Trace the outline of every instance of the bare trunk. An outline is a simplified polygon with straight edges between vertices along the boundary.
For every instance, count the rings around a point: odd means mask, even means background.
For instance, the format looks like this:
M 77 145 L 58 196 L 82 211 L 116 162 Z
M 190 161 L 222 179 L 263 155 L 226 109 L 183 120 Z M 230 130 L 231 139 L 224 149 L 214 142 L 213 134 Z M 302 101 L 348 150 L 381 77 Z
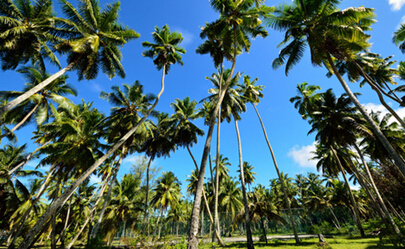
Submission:
M 341 228 L 340 224 L 338 219 L 333 211 L 333 209 L 329 207 L 327 208 L 329 209 L 331 213 L 334 218 L 335 222 L 336 221 L 335 225 L 338 230 L 342 229 Z
M 153 155 L 149 160 L 146 173 L 146 185 L 145 202 L 144 206 L 145 208 L 143 220 L 143 228 L 144 232 L 146 227 L 147 230 L 147 235 L 148 237 L 150 233 L 149 228 L 150 230 L 149 223 L 149 201 L 149 171 L 151 163 L 154 159 Z
M 238 144 L 239 160 L 240 172 L 240 176 L 242 191 L 244 204 L 245 214 L 246 233 L 247 239 L 247 248 L 250 249 L 254 249 L 254 247 L 251 230 L 250 223 L 250 218 L 249 213 L 248 202 L 246 192 L 244 175 L 243 164 L 242 152 L 242 148 L 239 130 L 237 121 L 235 115 L 233 115 L 234 117 L 235 127 L 237 135 Z
M 106 197 L 104 201 L 103 206 L 99 215 L 98 221 L 91 234 L 91 238 L 95 238 L 101 225 L 104 215 L 106 209 L 109 203 L 111 197 L 112 189 L 117 177 L 118 172 L 122 162 L 123 158 L 125 154 L 125 150 L 126 150 L 125 146 L 126 145 L 122 146 L 122 152 L 116 166 L 114 174 L 109 185 L 108 191 Z
M 64 192 L 60 197 L 51 204 L 49 206 L 43 215 L 39 218 L 37 222 L 34 226 L 28 233 L 24 240 L 20 244 L 18 248 L 21 249 L 28 249 L 28 248 L 34 240 L 36 235 L 40 231 L 42 227 L 52 215 L 56 212 L 58 208 L 64 205 L 67 199 L 71 196 L 78 186 L 94 172 L 97 168 L 100 165 L 124 144 L 129 137 L 132 136 L 139 127 L 146 119 L 154 109 L 158 103 L 160 97 L 164 90 L 164 74 L 162 77 L 162 85 L 161 90 L 157 96 L 153 105 L 149 110 L 136 125 L 115 144 L 101 157 L 80 176 L 76 181 L 72 183 L 71 187 Z M 163 71 L 165 71 L 166 65 L 163 66 Z
M 219 187 L 219 183 L 220 167 L 219 163 L 220 155 L 220 136 L 221 116 L 221 108 L 220 106 L 217 116 L 217 141 L 216 156 L 215 163 L 216 167 L 215 178 L 214 199 L 214 228 L 215 234 L 221 234 L 220 231 L 219 219 L 218 214 L 218 205 Z M 222 83 L 220 80 L 220 89 L 219 94 L 221 94 L 221 87 Z M 212 242 L 214 242 L 214 234 L 212 234 Z
M 8 132 L 0 136 L 0 142 L 1 140 L 1 139 L 11 134 L 16 130 L 29 119 L 39 106 L 41 104 L 37 103 L 39 104 L 36 104 L 32 110 L 17 124 Z M 9 174 L 11 174 L 10 172 Z
M 353 215 L 356 222 L 358 228 L 361 234 L 361 237 L 363 238 L 366 236 L 365 235 L 360 219 L 360 215 L 358 209 L 357 203 L 355 199 L 351 190 L 349 182 L 346 176 L 345 171 L 336 152 L 332 146 L 330 146 L 330 148 L 332 151 L 334 155 L 343 177 L 347 186 L 349 194 L 349 196 L 353 206 Z
M 272 148 L 269 141 L 266 130 L 260 115 L 255 105 L 255 104 L 252 103 L 253 106 L 259 119 L 264 135 L 267 144 L 270 151 L 275 168 L 281 185 L 284 196 L 284 199 L 287 205 L 288 212 L 296 243 L 298 244 L 300 243 L 297 230 L 296 228 L 296 224 L 291 210 L 291 205 L 287 195 L 287 193 L 284 181 L 279 170 L 279 168 Z
M 77 60 L 73 62 L 72 62 L 66 67 L 49 77 L 45 80 L 37 85 L 18 97 L 8 103 L 2 107 L 0 109 L 0 116 L 3 116 L 2 115 L 21 103 L 26 100 L 39 91 L 47 86 L 55 80 L 67 72 L 76 64 Z

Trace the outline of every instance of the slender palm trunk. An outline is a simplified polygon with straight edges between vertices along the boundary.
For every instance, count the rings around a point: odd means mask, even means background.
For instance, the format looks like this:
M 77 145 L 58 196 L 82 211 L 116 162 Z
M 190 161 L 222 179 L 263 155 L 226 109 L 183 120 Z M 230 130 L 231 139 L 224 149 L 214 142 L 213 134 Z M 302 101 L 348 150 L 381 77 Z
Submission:
M 116 143 L 101 157 L 80 176 L 61 196 L 51 203 L 43 215 L 39 218 L 37 222 L 28 233 L 25 238 L 20 244 L 18 248 L 21 249 L 27 249 L 35 239 L 36 234 L 40 232 L 42 227 L 47 221 L 60 207 L 64 205 L 79 185 L 93 173 L 98 167 L 100 165 L 124 144 L 135 132 L 151 113 L 157 105 L 160 98 L 164 90 L 164 76 L 166 68 L 166 64 L 163 67 L 163 74 L 161 84 L 162 85 L 161 90 L 157 96 L 154 103 L 149 110 L 135 126 Z M 197 219 L 198 222 L 198 216 Z
M 336 152 L 332 146 L 330 146 L 330 148 L 332 151 L 334 155 L 340 170 L 347 186 L 349 194 L 349 196 L 353 206 L 353 215 L 356 222 L 358 228 L 361 234 L 361 237 L 364 238 L 365 236 L 365 234 L 361 223 L 360 216 L 357 203 L 355 199 L 351 190 L 349 182 L 346 176 L 345 171 L 338 156 Z
M 49 183 L 49 181 L 55 169 L 54 165 L 52 165 L 48 174 L 46 178 L 38 191 L 38 192 L 31 204 L 30 208 L 26 211 L 20 220 L 21 220 L 17 226 L 14 226 L 17 227 L 18 227 L 18 229 L 15 234 L 13 240 L 10 245 L 10 248 L 14 248 L 15 243 L 22 230 L 24 224 L 27 218 L 35 204 L 37 203 L 42 195 L 45 191 Z M 10 236 L 14 233 L 14 229 L 16 228 L 12 227 L 14 228 L 10 231 Z
M 144 208 L 145 206 L 143 221 L 143 228 L 144 232 L 146 227 L 147 230 L 147 235 L 148 237 L 150 233 L 149 228 L 150 230 L 149 221 L 149 176 L 149 171 L 151 163 L 154 159 L 154 156 L 151 156 L 147 166 L 146 177 L 146 186 L 145 201 Z
M 204 190 L 203 188 L 202 193 L 207 212 L 208 213 L 211 224 L 214 225 L 214 221 L 212 215 L 210 211 L 209 204 Z M 199 171 L 198 168 L 197 162 L 192 154 L 190 149 L 188 145 L 187 144 L 187 149 L 195 165 L 197 172 Z M 218 230 L 215 230 L 216 237 L 218 241 L 221 246 L 226 246 L 219 234 Z M 203 227 L 201 227 L 201 234 L 203 234 Z M 202 215 L 202 225 L 203 223 L 203 212 Z
M 216 167 L 215 178 L 214 199 L 214 229 L 215 233 L 221 234 L 220 231 L 219 217 L 218 210 L 219 184 L 220 167 L 219 163 L 220 155 L 220 136 L 221 116 L 221 108 L 219 108 L 217 121 L 218 119 L 217 128 L 217 138 L 216 159 Z M 212 235 L 212 242 L 214 242 L 214 232 Z M 221 94 L 221 87 L 219 93 Z M 221 86 L 222 82 L 220 82 Z
M 75 235 L 75 236 L 66 248 L 69 249 L 72 247 L 79 237 L 87 225 L 90 220 L 92 221 L 94 217 L 93 215 L 96 209 L 98 204 L 102 198 L 103 195 L 108 182 L 108 177 L 106 181 L 103 185 L 100 190 L 99 196 L 98 197 L 90 213 L 86 219 L 86 220 L 80 229 Z M 76 229 L 79 223 L 78 222 L 73 230 L 74 231 L 76 231 Z
M 195 195 L 190 224 L 190 228 L 188 240 L 188 249 L 198 249 L 198 239 L 197 235 L 198 233 L 199 215 L 202 195 L 203 185 L 206 167 L 208 156 L 210 151 L 212 136 L 215 124 L 215 117 L 219 110 L 226 92 L 221 93 L 214 111 L 213 111 L 210 122 L 205 144 L 204 147 L 199 174 L 199 178 Z M 235 69 L 237 52 L 236 45 L 236 37 L 235 35 L 234 48 L 235 46 L 232 65 L 230 75 L 225 84 L 224 89 L 227 89 L 230 83 Z
M 74 67 L 78 60 L 76 60 L 67 65 L 67 66 L 40 83 L 26 92 L 8 103 L 2 107 L 0 109 L 0 116 L 7 112 L 19 104 L 26 100 L 39 91 L 47 86 L 55 80 L 70 70 Z
M 250 218 L 246 190 L 245 183 L 243 166 L 242 149 L 241 140 L 238 125 L 237 119 L 236 119 L 235 115 L 233 115 L 234 117 L 235 127 L 237 135 L 238 144 L 239 160 L 240 172 L 240 176 L 242 191 L 244 204 L 245 214 L 246 233 L 247 239 L 247 248 L 250 249 L 254 249 L 254 247 L 251 230 L 250 223 Z
M 332 208 L 328 207 L 328 208 L 330 211 L 336 222 L 335 225 L 338 230 L 342 229 L 341 228 L 339 221 L 334 212 Z
M 91 234 L 91 238 L 95 238 L 101 225 L 104 215 L 106 209 L 110 201 L 111 197 L 112 189 L 117 177 L 117 175 L 123 159 L 125 155 L 125 150 L 126 150 L 125 146 L 126 145 L 122 146 L 122 151 L 119 159 L 116 165 L 115 171 L 113 176 L 109 185 L 108 191 L 104 201 L 103 206 L 99 215 L 98 221 Z
M 290 220 L 294 235 L 295 240 L 297 244 L 300 243 L 297 230 L 295 221 L 292 213 L 291 206 L 290 202 L 288 198 L 286 189 L 284 181 L 279 170 L 279 169 L 273 150 L 268 138 L 266 130 L 260 115 L 254 103 L 252 103 L 260 122 L 264 135 L 267 144 L 270 151 L 275 168 L 281 185 L 284 196 L 284 199 L 287 205 L 288 215 L 289 213 Z
M 375 193 L 380 207 L 381 207 L 385 215 L 385 217 L 387 224 L 391 225 L 394 230 L 394 231 L 398 236 L 402 236 L 402 235 L 399 229 L 395 223 L 387 207 L 384 202 L 374 181 L 368 166 L 364 158 L 360 149 L 357 145 L 358 144 L 354 144 L 354 147 L 359 155 L 362 162 L 364 168 L 365 168 L 368 178 Z
M 366 120 L 370 126 L 372 130 L 381 142 L 389 155 L 395 162 L 395 164 L 399 169 L 403 176 L 405 177 L 405 162 L 395 150 L 381 131 L 376 124 L 368 114 L 364 108 L 360 103 L 356 97 L 352 92 L 347 84 L 344 80 L 341 75 L 338 71 L 329 53 L 327 53 L 327 58 L 330 65 L 333 71 L 336 76 L 351 100 Z
M 263 236 L 265 240 L 266 244 L 268 244 L 267 236 L 266 234 L 266 230 L 264 224 L 264 218 L 265 217 L 261 216 L 261 223 L 260 221 L 262 230 L 263 233 Z
M 37 103 L 31 111 L 17 124 L 8 132 L 0 136 L 0 142 L 1 140 L 1 139 L 9 135 L 10 135 L 16 130 L 30 118 L 39 106 L 40 104 L 41 103 Z
M 70 216 L 71 208 L 72 197 L 69 202 L 68 210 L 67 211 L 66 220 L 62 231 L 58 239 L 61 243 L 61 247 L 64 248 L 65 240 L 65 233 L 68 226 Z

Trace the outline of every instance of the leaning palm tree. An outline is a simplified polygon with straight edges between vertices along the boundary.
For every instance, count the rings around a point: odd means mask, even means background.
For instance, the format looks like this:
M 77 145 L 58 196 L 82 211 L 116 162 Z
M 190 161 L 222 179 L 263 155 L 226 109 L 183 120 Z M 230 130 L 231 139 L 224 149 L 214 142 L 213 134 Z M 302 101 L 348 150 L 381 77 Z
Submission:
M 0 136 L 0 139 L 9 135 L 26 124 L 34 117 L 37 125 L 41 125 L 45 122 L 49 120 L 49 118 L 52 114 L 50 109 L 54 108 L 52 102 L 58 104 L 64 104 L 72 102 L 62 95 L 70 94 L 76 97 L 77 91 L 72 86 L 66 83 L 67 76 L 62 76 L 54 81 L 49 85 L 30 97 L 28 100 L 22 103 L 12 112 L 5 113 L 3 123 L 16 123 L 14 127 L 8 132 Z M 50 76 L 50 75 L 38 67 L 30 66 L 32 67 L 24 67 L 18 70 L 26 79 L 28 82 L 24 85 L 26 85 L 22 92 L 14 91 L 0 91 L 0 97 L 5 99 L 16 98 L 35 86 Z
M 49 206 L 47 210 L 38 220 L 34 227 L 30 231 L 22 243 L 20 244 L 19 249 L 27 249 L 34 240 L 36 235 L 49 218 L 52 215 L 56 212 L 58 208 L 62 206 L 80 184 L 92 174 L 97 168 L 100 165 L 124 144 L 126 140 L 130 138 L 137 130 L 140 126 L 152 112 L 158 103 L 160 95 L 163 93 L 163 87 L 162 89 L 156 98 L 154 103 L 149 110 L 134 127 L 119 140 L 102 156 L 91 165 L 87 170 L 83 172 L 81 176 L 76 179 L 68 189 Z M 168 65 L 174 64 L 181 61 L 181 57 L 172 55 L 174 53 L 178 53 L 178 50 L 173 49 L 173 45 L 168 44 L 164 44 L 164 46 L 154 46 L 153 50 L 156 50 L 155 55 L 165 54 L 164 58 L 171 58 L 173 59 L 162 60 L 158 60 L 155 62 L 159 68 L 163 68 Z M 162 34 L 165 34 L 165 37 L 169 37 L 170 31 L 167 29 L 160 30 Z M 175 39 L 170 41 L 176 45 L 181 42 L 182 39 Z M 162 86 L 164 86 L 164 77 L 165 73 L 163 73 L 162 82 Z M 154 33 L 153 36 L 159 36 L 159 33 Z M 184 52 L 184 50 L 179 51 Z
M 206 29 L 211 30 L 207 34 L 215 34 L 216 37 L 221 36 L 221 40 L 224 42 L 223 47 L 226 53 L 233 54 L 231 58 L 232 65 L 229 79 L 224 88 L 226 89 L 232 77 L 235 68 L 238 52 L 244 49 L 248 51 L 251 43 L 249 37 L 268 36 L 261 23 L 261 17 L 267 13 L 269 9 L 260 4 L 259 1 L 250 0 L 240 1 L 222 1 L 216 0 L 211 2 L 212 8 L 220 13 L 220 19 L 207 25 Z M 199 177 L 191 219 L 188 241 L 189 241 L 188 248 L 196 249 L 198 246 L 198 240 L 197 236 L 198 232 L 199 216 L 203 186 L 205 171 L 208 159 L 213 131 L 215 124 L 215 117 L 220 109 L 224 94 L 223 92 L 212 114 L 205 144 L 199 173 Z M 253 243 L 249 241 L 249 247 L 253 249 Z M 256 3 L 257 5 L 253 7 Z
M 60 66 L 57 58 L 50 47 L 54 43 L 62 40 L 55 32 L 57 29 L 54 24 L 57 19 L 54 14 L 51 0 L 26 1 L 8 0 L 3 0 L 0 5 L 0 58 L 3 70 L 14 69 L 20 64 L 24 64 L 31 60 L 32 63 L 38 66 L 41 70 L 45 69 L 44 57 L 48 58 L 53 63 Z
M 260 115 L 256 107 L 260 100 L 263 96 L 262 90 L 263 86 L 260 85 L 256 86 L 255 84 L 259 78 L 257 78 L 251 81 L 249 76 L 244 76 L 244 82 L 240 85 L 244 100 L 251 103 L 253 106 L 259 119 L 268 147 L 270 151 L 275 168 L 281 185 L 282 190 L 284 194 L 285 202 L 287 206 L 288 212 L 296 243 L 299 243 L 298 233 L 293 215 L 291 210 L 291 206 L 290 202 L 287 198 L 286 189 L 285 184 L 282 178 L 282 174 L 279 169 L 274 152 L 268 138 L 266 130 Z
M 405 177 L 405 163 L 373 121 L 351 90 L 339 72 L 335 65 L 335 61 L 352 61 L 355 57 L 356 53 L 366 50 L 371 45 L 367 42 L 370 36 L 365 32 L 370 30 L 371 23 L 375 23 L 373 9 L 362 7 L 357 8 L 353 7 L 342 10 L 338 9 L 338 5 L 342 0 L 323 0 L 317 1 L 304 0 L 300 1 L 295 1 L 291 4 L 285 4 L 276 8 L 273 15 L 268 20 L 269 26 L 277 30 L 285 31 L 285 37 L 281 44 L 285 46 L 281 50 L 278 57 L 273 62 L 273 67 L 277 68 L 286 63 L 286 75 L 296 63 L 303 57 L 305 48 L 308 44 L 311 54 L 311 62 L 315 65 L 325 65 L 326 68 L 335 75 L 353 103 L 363 116 L 371 128 L 378 138 L 383 143 L 390 157 L 397 162 L 395 163 Z
M 20 96 L 0 108 L 0 115 L 4 114 L 67 72 L 73 69 L 77 71 L 80 80 L 84 78 L 88 80 L 96 78 L 100 68 L 110 79 L 117 74 L 124 79 L 125 75 L 124 69 L 120 61 L 122 57 L 119 47 L 140 36 L 133 30 L 117 22 L 120 5 L 120 1 L 107 5 L 104 11 L 100 9 L 98 0 L 80 0 L 78 9 L 74 8 L 67 0 L 61 0 L 62 6 L 62 11 L 68 19 L 57 19 L 61 24 L 56 33 L 63 34 L 69 39 L 58 41 L 54 48 L 62 54 L 68 54 L 68 65 L 64 68 L 46 79 Z M 43 0 L 39 2 L 51 2 Z M 18 46 L 22 46 L 26 43 L 24 43 Z

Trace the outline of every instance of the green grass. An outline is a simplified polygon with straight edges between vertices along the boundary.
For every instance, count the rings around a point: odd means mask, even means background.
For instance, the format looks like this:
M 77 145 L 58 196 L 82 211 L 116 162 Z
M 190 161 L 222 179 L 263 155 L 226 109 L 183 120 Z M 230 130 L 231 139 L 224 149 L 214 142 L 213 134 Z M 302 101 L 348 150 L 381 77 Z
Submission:
M 336 238 L 327 238 L 326 240 L 330 247 L 326 247 L 324 248 L 337 249 L 383 249 L 396 248 L 391 244 L 379 245 L 379 238 L 365 238 L 363 239 L 359 237 L 338 237 Z M 317 245 L 319 240 L 315 238 L 311 239 L 303 239 L 299 245 L 296 245 L 294 240 L 289 240 L 285 241 L 279 240 L 269 240 L 267 246 L 265 242 L 255 242 L 255 248 L 265 249 L 276 248 L 301 249 L 318 249 L 322 248 Z M 225 247 L 221 247 L 224 248 L 234 249 L 241 248 L 247 248 L 246 243 L 230 243 Z M 199 248 L 211 248 L 210 246 L 206 245 Z

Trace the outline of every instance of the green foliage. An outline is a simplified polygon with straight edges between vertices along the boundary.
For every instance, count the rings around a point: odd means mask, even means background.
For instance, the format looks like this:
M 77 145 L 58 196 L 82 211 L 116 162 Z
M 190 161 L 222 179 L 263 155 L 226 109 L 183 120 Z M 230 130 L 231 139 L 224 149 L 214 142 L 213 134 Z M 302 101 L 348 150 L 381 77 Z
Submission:
M 85 246 L 85 249 L 99 249 L 108 248 L 107 245 L 106 247 L 103 241 L 100 237 L 97 237 L 95 238 L 90 239 L 89 243 Z

